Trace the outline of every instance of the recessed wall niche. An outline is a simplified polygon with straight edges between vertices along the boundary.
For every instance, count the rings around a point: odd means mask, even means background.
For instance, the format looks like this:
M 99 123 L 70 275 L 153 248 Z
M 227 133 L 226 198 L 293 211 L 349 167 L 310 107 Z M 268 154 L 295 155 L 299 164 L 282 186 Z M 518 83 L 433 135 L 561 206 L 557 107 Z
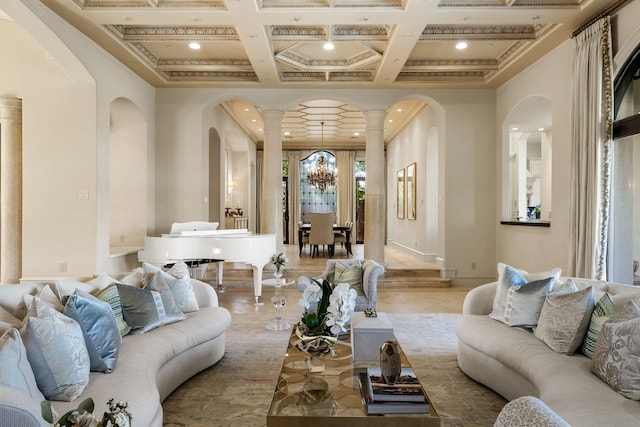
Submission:
M 552 104 L 549 98 L 542 96 L 534 96 L 523 99 L 511 112 L 503 124 L 503 192 L 502 223 L 532 225 L 549 224 L 552 216 L 551 202 L 552 174 Z

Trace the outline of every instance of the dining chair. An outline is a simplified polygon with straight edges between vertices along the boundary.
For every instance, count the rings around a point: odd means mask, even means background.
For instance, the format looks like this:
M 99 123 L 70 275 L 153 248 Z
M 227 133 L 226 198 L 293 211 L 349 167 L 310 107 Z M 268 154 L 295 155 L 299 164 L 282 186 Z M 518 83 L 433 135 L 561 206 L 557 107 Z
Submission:
M 305 245 L 309 243 L 309 232 L 308 230 L 304 230 L 300 233 L 300 237 L 301 241 L 299 245 L 300 247 L 299 255 L 301 255 L 303 249 L 304 249 Z M 303 221 L 299 221 L 298 225 L 300 230 L 302 227 L 304 223 Z
M 334 244 L 336 244 L 340 243 L 343 249 L 345 248 L 345 245 L 347 241 L 347 230 L 341 230 L 339 231 L 335 231 L 334 234 Z M 349 228 L 349 231 L 352 231 L 353 222 L 349 221 L 348 221 L 344 224 Z
M 334 245 L 334 235 L 333 228 L 335 213 L 309 213 L 309 221 L 311 226 L 309 234 L 309 243 L 311 247 L 311 255 L 318 254 L 318 249 L 319 245 L 323 245 L 323 251 L 325 245 L 328 246 L 328 252 L 330 259 L 333 255 Z

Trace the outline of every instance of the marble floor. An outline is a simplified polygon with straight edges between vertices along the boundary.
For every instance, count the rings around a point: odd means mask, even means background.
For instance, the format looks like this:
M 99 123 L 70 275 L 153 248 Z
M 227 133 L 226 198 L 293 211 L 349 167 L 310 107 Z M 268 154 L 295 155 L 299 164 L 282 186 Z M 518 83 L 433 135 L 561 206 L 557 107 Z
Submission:
M 378 289 L 378 311 L 393 313 L 461 313 L 463 300 L 470 288 L 458 287 L 450 288 L 392 288 Z M 223 293 L 219 293 L 220 305 L 226 307 L 233 314 L 247 314 L 251 312 L 261 312 L 267 321 L 270 315 L 275 315 L 275 309 L 270 304 L 270 299 L 274 292 L 273 287 L 265 286 L 263 292 L 264 306 L 253 306 L 253 289 L 248 286 L 229 286 Z M 299 257 L 297 245 L 285 245 L 285 253 L 288 259 L 286 269 L 293 272 L 314 270 L 322 271 L 327 262 L 327 257 L 321 257 L 311 258 L 306 251 Z M 416 269 L 433 267 L 433 264 L 422 262 L 388 245 L 385 248 L 385 265 L 389 268 L 397 268 Z M 283 309 L 283 318 L 292 322 L 296 322 L 301 309 L 297 304 L 300 294 L 294 284 L 283 288 L 289 304 Z M 353 258 L 363 258 L 363 245 L 355 245 L 353 249 Z M 344 258 L 347 256 L 337 247 L 335 258 Z M 288 279 L 297 281 L 297 274 L 287 274 Z

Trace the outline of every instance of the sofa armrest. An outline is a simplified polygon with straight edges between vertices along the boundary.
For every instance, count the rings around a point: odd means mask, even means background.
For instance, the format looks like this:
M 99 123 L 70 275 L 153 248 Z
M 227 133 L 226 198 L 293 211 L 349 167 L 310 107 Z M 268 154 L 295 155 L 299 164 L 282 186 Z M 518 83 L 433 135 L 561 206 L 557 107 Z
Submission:
M 19 392 L 9 387 L 0 386 L 0 426 L 31 427 L 47 427 L 51 426 L 41 417 L 41 402 L 30 398 Z
M 524 427 L 528 426 L 537 427 L 570 427 L 569 424 L 558 415 L 541 400 L 532 396 L 523 396 L 507 403 L 500 412 L 493 427 Z
M 372 307 L 376 307 L 377 299 L 377 285 L 378 279 L 384 272 L 384 267 L 373 260 L 368 259 L 363 262 L 363 279 L 362 277 L 363 290 L 369 301 Z
M 493 305 L 493 302 L 497 287 L 497 282 L 492 282 L 487 284 L 481 285 L 469 291 L 465 297 L 462 310 L 463 314 L 480 315 L 487 315 L 491 313 Z
M 195 295 L 198 302 L 199 307 L 217 307 L 219 304 L 217 294 L 211 285 L 207 283 L 194 279 L 190 279 L 192 284 Z
M 303 292 L 306 288 L 308 286 L 312 283 L 314 279 L 320 281 L 327 278 L 327 274 L 326 270 L 325 272 L 320 275 L 320 276 L 313 278 L 311 278 L 307 276 L 299 276 L 297 283 L 297 289 L 301 292 Z

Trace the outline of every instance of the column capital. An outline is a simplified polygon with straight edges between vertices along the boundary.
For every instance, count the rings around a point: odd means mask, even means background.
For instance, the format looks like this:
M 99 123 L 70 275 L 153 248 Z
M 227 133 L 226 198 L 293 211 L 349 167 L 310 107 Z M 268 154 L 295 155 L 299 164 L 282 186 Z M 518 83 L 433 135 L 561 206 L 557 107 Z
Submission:
M 362 112 L 364 116 L 367 124 L 367 129 L 379 129 L 377 128 L 384 129 L 384 120 L 387 114 L 386 110 L 367 110 Z
M 281 110 L 262 110 L 261 114 L 265 122 L 265 126 L 270 125 L 276 124 L 281 127 L 281 123 L 284 116 L 285 112 Z

